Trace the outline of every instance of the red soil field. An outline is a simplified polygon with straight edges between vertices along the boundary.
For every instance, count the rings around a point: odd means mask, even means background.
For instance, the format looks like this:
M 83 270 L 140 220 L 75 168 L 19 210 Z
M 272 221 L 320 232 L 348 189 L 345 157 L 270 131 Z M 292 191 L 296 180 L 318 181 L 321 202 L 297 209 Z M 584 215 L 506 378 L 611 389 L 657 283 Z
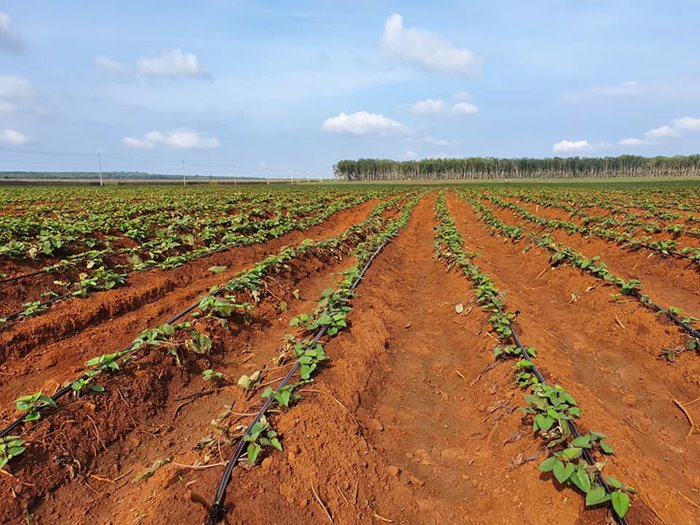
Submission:
M 549 252 L 524 238 L 516 243 L 492 233 L 455 190 L 426 190 L 405 195 L 379 214 L 380 229 L 399 219 L 412 196 L 421 195 L 407 223 L 371 263 L 350 304 L 346 328 L 323 343 L 329 360 L 321 362 L 313 383 L 300 386 L 301 399 L 286 409 L 276 405 L 268 413 L 284 450 L 266 449 L 255 466 L 242 460 L 226 489 L 224 524 L 433 524 L 554 523 L 583 525 L 614 523 L 610 506 L 586 507 L 581 492 L 559 483 L 537 466 L 548 456 L 542 441 L 532 434 L 532 417 L 524 413 L 523 392 L 514 381 L 513 361 L 494 359 L 492 351 L 499 343 L 468 276 L 435 257 L 436 202 L 445 191 L 446 205 L 467 250 L 479 253 L 475 260 L 504 296 L 509 311 L 518 313 L 514 328 L 526 345 L 538 348 L 537 365 L 550 383 L 563 386 L 582 408 L 580 427 L 605 433 L 615 448 L 603 471 L 637 488 L 626 518 L 629 524 L 660 525 L 700 523 L 700 442 L 694 423 L 700 418 L 700 368 L 697 351 L 680 351 L 672 363 L 660 356 L 664 349 L 684 347 L 689 336 L 678 326 L 632 299 L 615 299 L 616 287 L 566 264 L 551 266 Z M 239 377 L 262 371 L 262 384 L 276 385 L 291 365 L 285 340 L 292 319 L 314 310 L 325 289 L 337 287 L 375 233 L 369 225 L 333 247 L 298 254 L 275 273 L 264 276 L 265 288 L 248 317 L 233 315 L 227 329 L 210 316 L 190 320 L 213 341 L 209 354 L 173 353 L 149 347 L 135 355 L 119 373 L 98 378 L 105 391 L 67 397 L 36 422 L 25 423 L 11 433 L 25 439 L 27 450 L 0 470 L 0 522 L 41 524 L 204 523 L 225 465 L 245 427 L 261 404 L 259 392 L 239 387 Z M 144 329 L 158 326 L 222 283 L 289 245 L 332 238 L 368 219 L 381 198 L 334 214 L 322 224 L 259 244 L 227 250 L 176 268 L 133 274 L 126 286 L 58 303 L 42 315 L 13 322 L 0 331 L 0 426 L 18 417 L 14 399 L 39 390 L 49 395 L 82 373 L 87 359 L 125 349 Z M 611 270 L 626 279 L 641 279 L 644 291 L 664 305 L 682 307 L 687 314 L 700 316 L 700 273 L 684 261 L 628 249 L 601 239 L 552 231 L 552 237 L 591 257 L 599 254 Z M 542 229 L 484 200 L 499 221 L 542 233 Z M 519 203 L 533 213 L 565 220 L 566 213 Z M 223 373 L 223 381 L 204 382 L 201 373 L 208 368 Z M 220 275 L 208 271 L 212 266 L 227 267 Z

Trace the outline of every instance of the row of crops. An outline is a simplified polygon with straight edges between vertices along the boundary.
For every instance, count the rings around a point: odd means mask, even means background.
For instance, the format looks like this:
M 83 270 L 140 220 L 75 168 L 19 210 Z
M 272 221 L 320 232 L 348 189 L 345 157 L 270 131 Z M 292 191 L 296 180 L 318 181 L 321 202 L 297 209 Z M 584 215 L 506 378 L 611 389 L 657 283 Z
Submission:
M 697 356 L 700 351 L 700 312 L 698 308 L 698 249 L 694 240 L 700 210 L 697 190 L 688 190 L 673 198 L 650 198 L 645 195 L 626 195 L 622 198 L 605 193 L 542 190 L 538 191 L 487 188 L 477 191 L 460 189 L 455 192 L 469 207 L 484 229 L 504 243 L 522 248 L 521 257 L 527 258 L 530 250 L 538 246 L 549 252 L 551 267 L 568 266 L 600 281 L 602 286 L 610 290 L 611 304 L 635 301 L 655 314 L 660 327 L 675 324 L 684 343 L 673 348 L 658 346 L 656 350 L 660 361 L 675 361 L 681 353 L 690 351 Z M 508 292 L 499 290 L 489 275 L 478 266 L 480 258 L 488 255 L 472 242 L 469 248 L 460 235 L 442 193 L 437 199 L 436 218 L 440 224 L 436 231 L 436 255 L 449 265 L 463 271 L 473 283 L 479 305 L 488 312 L 491 329 L 501 344 L 493 348 L 494 359 L 515 358 L 513 377 L 515 383 L 525 391 L 523 411 L 527 414 L 534 434 L 545 443 L 547 453 L 538 470 L 555 480 L 558 486 L 568 486 L 584 496 L 586 506 L 610 505 L 615 522 L 627 523 L 626 516 L 636 488 L 602 472 L 608 462 L 604 457 L 616 453 L 603 432 L 580 429 L 583 411 L 574 398 L 559 384 L 551 385 L 537 365 L 538 349 L 524 344 L 518 334 L 527 329 L 519 319 L 523 313 L 507 307 L 505 297 Z M 647 292 L 643 278 L 625 279 L 611 271 L 606 262 L 607 258 L 613 267 L 627 269 L 626 273 L 641 274 L 644 260 L 651 266 L 664 265 L 662 272 L 685 272 L 689 287 L 680 305 L 662 305 L 652 292 Z M 589 237 L 598 237 L 606 241 L 600 255 L 585 255 L 568 243 L 585 246 L 590 254 Z M 639 254 L 634 266 L 617 260 L 618 254 L 609 254 L 611 244 L 621 247 L 621 253 Z M 694 423 L 684 405 L 674 400 L 691 423 L 686 439 L 694 435 Z M 660 233 L 662 240 L 653 240 L 648 233 Z M 562 212 L 554 217 L 546 212 L 552 209 Z M 553 232 L 559 232 L 558 240 L 552 239 Z M 572 294 L 571 302 L 580 298 Z
M 8 189 L 0 197 L 5 212 L 0 216 L 0 283 L 6 295 L 0 303 L 0 325 L 15 318 L 39 315 L 58 300 L 73 297 L 84 297 L 93 292 L 125 285 L 130 274 L 156 269 L 167 270 L 232 247 L 257 244 L 283 235 L 291 231 L 319 224 L 338 211 L 350 208 L 370 199 L 388 195 L 393 190 L 377 189 L 362 191 L 315 189 L 294 190 L 262 189 L 235 191 L 228 189 L 193 188 L 184 192 L 170 188 L 126 188 L 104 193 L 92 188 Z
M 228 384 L 221 372 L 215 369 L 215 355 L 221 355 L 229 338 L 235 338 L 241 327 L 253 323 L 259 309 L 264 311 L 283 294 L 292 303 L 296 294 L 282 285 L 276 293 L 273 288 L 292 279 L 304 262 L 313 261 L 326 265 L 340 264 L 344 257 L 351 257 L 356 263 L 343 270 L 344 279 L 336 288 L 325 290 L 316 309 L 293 320 L 299 334 L 291 335 L 269 367 L 249 376 L 242 376 L 237 383 L 247 392 L 260 391 L 267 402 L 286 407 L 301 397 L 296 391 L 310 382 L 318 366 L 326 359 L 319 336 L 305 341 L 305 334 L 320 332 L 327 338 L 332 337 L 345 327 L 346 304 L 358 282 L 363 266 L 367 267 L 379 249 L 406 224 L 411 210 L 420 197 L 418 193 L 383 189 L 367 189 L 318 194 L 316 207 L 324 209 L 313 222 L 296 221 L 296 226 L 303 228 L 319 223 L 341 210 L 371 200 L 375 201 L 364 218 L 360 217 L 338 234 L 315 241 L 304 240 L 261 259 L 254 265 L 213 287 L 164 323 L 144 329 L 126 348 L 92 357 L 86 361 L 84 370 L 65 378 L 61 388 L 52 393 L 38 391 L 17 397 L 15 404 L 20 415 L 0 429 L 0 466 L 21 474 L 23 469 L 30 469 L 36 459 L 52 453 L 52 446 L 44 439 L 65 421 L 73 421 L 90 405 L 95 429 L 110 425 L 112 400 L 123 386 L 129 384 L 149 360 L 157 359 L 159 366 L 175 370 L 182 369 L 219 388 Z M 252 465 L 265 447 L 282 448 L 270 424 L 262 412 L 242 437 L 233 414 L 217 419 L 218 434 L 233 442 L 246 443 L 247 461 Z M 295 364 L 295 372 L 274 391 L 263 386 L 287 364 Z M 281 193 L 261 196 L 276 199 L 293 210 L 295 200 Z M 316 196 L 307 192 L 305 201 L 314 202 Z M 28 319 L 23 315 L 15 321 L 20 324 Z M 163 369 L 151 372 L 162 378 Z M 204 441 L 212 444 L 218 442 L 205 436 Z M 81 431 L 89 433 L 92 427 L 88 424 Z M 64 464 L 50 465 L 60 471 Z M 81 296 L 72 300 L 90 300 Z M 208 453 L 209 447 L 203 447 L 204 455 Z
M 523 416 L 546 457 L 538 464 L 542 476 L 583 496 L 585 507 L 609 508 L 614 519 L 625 524 L 630 505 L 635 506 L 636 480 L 622 481 L 603 470 L 615 451 L 603 428 L 592 429 L 575 397 L 538 365 L 539 351 L 522 339 L 521 313 L 506 300 L 508 291 L 496 285 L 500 276 L 486 273 L 479 260 L 488 255 L 461 235 L 453 202 L 468 207 L 475 220 L 470 227 L 481 228 L 526 258 L 531 249 L 548 254 L 548 269 L 565 266 L 600 283 L 610 294 L 612 304 L 632 303 L 655 314 L 658 325 L 677 331 L 683 345 L 657 349 L 659 361 L 674 367 L 674 362 L 700 352 L 697 273 L 700 269 L 700 190 L 691 186 L 668 192 L 566 188 L 457 187 L 447 190 L 428 187 L 335 187 L 234 189 L 230 188 L 1 189 L 0 276 L 0 374 L 5 378 L 22 369 L 23 360 L 41 364 L 35 375 L 27 364 L 26 387 L 0 386 L 0 414 L 0 471 L 0 486 L 14 495 L 0 519 L 13 519 L 99 462 L 105 451 L 130 436 L 139 417 L 169 421 L 169 436 L 190 431 L 191 422 L 177 422 L 178 414 L 203 396 L 234 396 L 221 414 L 206 413 L 212 428 L 196 439 L 194 466 L 178 464 L 169 453 L 133 478 L 132 483 L 142 482 L 170 464 L 193 469 L 224 468 L 215 491 L 208 495 L 208 523 L 219 523 L 239 495 L 227 492 L 235 468 L 250 469 L 285 448 L 285 433 L 275 425 L 279 417 L 312 393 L 315 379 L 334 357 L 328 348 L 336 336 L 353 329 L 349 318 L 357 287 L 376 258 L 408 225 L 416 206 L 434 198 L 434 237 L 422 240 L 435 246 L 436 259 L 463 273 L 488 321 L 495 363 L 514 357 L 513 383 L 523 391 Z M 114 325 L 104 316 L 91 317 L 89 323 L 109 325 L 114 342 L 60 329 L 61 318 L 46 315 L 55 310 L 69 312 L 83 304 L 140 286 L 134 276 L 170 275 L 185 269 L 193 273 L 191 279 L 178 281 L 153 301 L 164 299 L 187 282 L 190 292 L 153 315 Z M 252 373 L 241 365 L 256 353 L 239 354 L 257 329 L 265 335 L 276 319 L 292 312 L 281 345 L 261 358 Z M 229 254 L 233 262 L 239 249 L 261 246 L 239 272 L 207 263 L 217 254 Z M 668 295 L 654 277 L 673 272 L 691 283 L 683 293 Z M 317 298 L 302 298 L 302 283 L 319 278 L 328 282 Z M 49 360 L 54 388 L 49 388 L 40 366 Z M 294 242 L 273 244 L 314 228 L 312 238 L 294 237 Z M 30 480 L 39 468 L 43 479 L 16 488 L 18 480 Z M 68 442 L 81 444 L 68 455 Z M 142 303 L 124 306 L 138 311 Z
M 446 206 L 444 195 L 440 195 L 436 205 L 436 216 L 440 222 L 436 237 L 437 256 L 451 266 L 456 266 L 468 276 L 475 288 L 478 304 L 490 314 L 489 322 L 501 345 L 494 347 L 494 359 L 516 358 L 514 380 L 526 393 L 524 410 L 532 416 L 534 434 L 543 441 L 548 452 L 546 459 L 540 463 L 540 470 L 545 473 L 551 473 L 560 484 L 574 487 L 584 493 L 587 507 L 611 502 L 617 520 L 623 524 L 630 504 L 630 494 L 636 493 L 636 489 L 612 477 L 606 477 L 602 474 L 604 462 L 600 457 L 614 453 L 614 448 L 606 441 L 607 435 L 597 431 L 581 432 L 576 422 L 582 415 L 581 409 L 574 398 L 562 386 L 549 384 L 535 363 L 538 350 L 531 346 L 524 346 L 514 327 L 516 320 L 516 314 L 508 310 L 501 290 L 497 288 L 489 276 L 476 263 L 477 253 L 464 250 L 464 243 Z

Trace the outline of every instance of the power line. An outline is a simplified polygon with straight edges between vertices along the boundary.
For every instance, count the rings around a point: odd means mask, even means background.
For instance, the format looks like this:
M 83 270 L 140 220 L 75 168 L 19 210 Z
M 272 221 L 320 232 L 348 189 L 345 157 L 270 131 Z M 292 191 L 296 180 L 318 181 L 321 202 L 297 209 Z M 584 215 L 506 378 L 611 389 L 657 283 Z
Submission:
M 43 160 L 36 160 L 16 159 L 12 159 L 0 158 L 0 163 L 11 163 L 34 164 L 38 164 L 45 165 L 47 161 Z
M 63 156 L 63 157 L 78 156 L 85 157 L 92 156 L 95 154 L 88 153 L 66 152 L 54 152 L 34 150 L 20 149 L 10 148 L 4 147 L 0 147 L 0 151 L 8 151 L 13 153 L 26 154 L 30 154 L 48 156 Z
M 97 153 L 98 158 L 99 170 L 100 186 L 103 186 L 103 182 L 102 165 L 102 157 L 100 152 Z
M 127 161 L 128 162 L 147 163 L 170 164 L 177 164 L 180 162 L 174 159 L 168 160 L 144 159 L 138 159 L 127 157 L 118 156 L 109 154 L 103 154 L 103 157 L 115 160 Z
M 102 173 L 102 161 L 113 161 L 113 164 L 126 163 L 133 163 L 137 165 L 156 164 L 164 167 L 169 166 L 173 172 L 177 169 L 178 164 L 182 164 L 185 160 L 169 159 L 156 159 L 150 158 L 142 159 L 100 152 L 98 154 L 98 172 Z M 81 152 L 63 152 L 18 148 L 12 148 L 0 146 L 0 152 L 8 152 L 21 155 L 32 155 L 59 158 L 94 158 L 95 153 Z M 276 168 L 265 166 L 250 167 L 236 164 L 233 171 L 234 176 L 248 173 L 268 176 L 276 174 L 282 177 L 286 174 L 291 174 L 291 179 L 294 180 L 293 170 L 285 167 Z M 187 165 L 192 168 L 204 168 L 230 171 L 232 164 L 223 164 L 200 162 L 187 160 Z M 0 164 L 12 163 L 42 165 L 47 161 L 23 159 L 9 159 L 0 157 Z

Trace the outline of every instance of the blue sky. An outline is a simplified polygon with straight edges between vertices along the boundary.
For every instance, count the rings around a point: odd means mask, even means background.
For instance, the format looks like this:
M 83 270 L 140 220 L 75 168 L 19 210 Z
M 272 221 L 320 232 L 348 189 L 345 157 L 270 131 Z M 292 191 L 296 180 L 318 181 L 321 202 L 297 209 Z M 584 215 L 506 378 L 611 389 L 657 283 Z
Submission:
M 104 169 L 180 173 L 183 159 L 188 173 L 240 175 L 328 175 L 334 162 L 342 158 L 374 157 L 406 159 L 442 156 L 542 157 L 556 155 L 683 154 L 700 153 L 700 5 L 697 1 L 597 0 L 588 2 L 533 0 L 406 2 L 316 0 L 251 2 L 246 0 L 61 2 L 8 0 L 0 2 L 0 170 L 96 170 L 98 150 L 102 153 Z

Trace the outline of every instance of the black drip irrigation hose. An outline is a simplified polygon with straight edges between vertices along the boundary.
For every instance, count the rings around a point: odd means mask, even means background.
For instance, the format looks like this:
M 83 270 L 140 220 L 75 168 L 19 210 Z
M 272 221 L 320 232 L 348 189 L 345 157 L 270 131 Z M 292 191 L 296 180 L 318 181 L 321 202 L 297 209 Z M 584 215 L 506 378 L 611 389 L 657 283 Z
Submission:
M 202 300 L 208 297 L 216 297 L 227 290 L 224 286 L 211 293 L 200 298 L 188 307 L 167 320 L 164 324 L 173 324 L 191 312 L 198 307 Z M 89 379 L 88 374 L 84 374 L 59 390 L 50 397 L 55 402 L 59 400 L 72 391 L 72 384 L 76 381 L 83 379 Z M 0 438 L 5 437 L 24 422 L 24 416 L 21 416 L 0 430 Z M 43 405 L 35 410 L 40 413 L 49 408 L 49 405 Z M 369 258 L 368 265 L 377 256 L 378 250 Z M 132 348 L 133 343 L 120 351 L 125 352 Z M 356 281 L 350 289 L 351 294 L 359 281 Z M 364 268 L 360 275 L 360 279 L 364 275 L 366 268 Z M 55 298 L 56 301 L 61 298 Z
M 36 276 L 45 273 L 49 273 L 44 268 L 40 270 L 36 271 L 26 274 L 22 274 L 17 276 L 6 278 L 0 280 L 0 285 L 9 283 L 21 280 L 27 278 Z
M 526 359 L 531 365 L 531 370 L 541 384 L 548 385 L 544 377 L 532 360 L 531 357 L 521 342 L 519 337 L 516 332 L 512 329 L 512 338 L 518 347 L 520 351 L 522 358 Z M 610 486 L 604 478 L 601 472 L 596 469 L 596 479 L 604 489 L 607 495 L 611 495 L 613 491 Z M 583 447 L 582 452 L 583 457 L 590 466 L 594 466 L 596 462 L 589 450 Z M 568 421 L 571 432 L 575 439 L 582 435 L 573 419 Z M 618 525 L 628 525 L 627 520 L 623 517 L 619 516 L 613 511 L 613 516 Z M 501 309 L 497 306 L 498 310 L 503 313 Z
M 36 306 L 39 308 L 47 307 L 59 301 L 64 300 L 73 296 L 73 292 L 69 292 L 69 293 L 59 296 L 53 298 L 43 302 Z M 17 318 L 23 315 L 25 310 L 13 312 L 4 316 L 0 316 L 0 319 L 7 321 Z
M 630 247 L 634 251 L 643 248 L 655 252 L 661 253 L 662 256 L 666 255 L 693 262 L 695 262 L 691 256 L 677 250 L 668 250 L 665 255 L 660 249 L 645 243 L 640 242 L 636 248 L 634 244 L 635 238 L 624 240 L 622 243 L 613 238 L 602 234 L 585 225 L 581 226 L 576 225 L 578 228 L 576 232 L 580 235 L 586 237 L 594 235 L 604 240 L 615 242 L 622 247 Z M 537 223 L 538 225 L 548 227 L 550 230 L 555 229 L 566 229 L 560 226 L 550 226 L 547 224 Z M 486 197 L 490 203 L 500 207 L 501 209 L 510 208 L 499 204 Z M 524 217 L 528 222 L 536 222 Z
M 60 263 L 46 266 L 38 270 L 28 273 L 0 279 L 0 285 L 6 284 L 43 274 L 49 274 L 60 273 L 69 268 L 74 268 L 76 265 L 78 260 L 83 258 L 88 252 L 82 252 L 68 257 L 72 257 L 71 264 L 63 265 L 59 266 Z M 101 250 L 102 255 L 112 255 L 117 253 L 111 250 L 107 253 L 108 249 Z
M 293 366 L 278 386 L 274 393 L 270 395 L 246 429 L 245 433 L 240 439 L 234 453 L 229 460 L 217 487 L 214 500 L 210 509 L 207 525 L 214 525 L 218 524 L 228 510 L 224 506 L 227 486 L 232 476 L 233 470 L 241 457 L 246 443 L 244 438 L 249 435 L 253 428 L 265 414 L 274 401 L 276 393 L 286 386 L 300 367 L 298 359 Z M 384 241 L 375 251 L 368 260 L 359 274 L 351 286 L 345 299 L 351 297 L 357 287 L 372 263 L 389 241 Z M 322 326 L 317 332 L 310 344 L 312 348 L 326 332 L 328 326 Z
M 72 391 L 72 384 L 82 379 L 89 379 L 88 374 L 84 374 L 60 389 L 50 397 L 55 402 L 56 402 Z M 0 430 L 0 438 L 6 437 L 11 432 L 22 424 L 25 416 L 21 416 Z M 165 322 L 165 324 L 171 324 L 177 321 L 197 308 L 201 301 L 199 300 L 194 303 Z M 42 412 L 50 406 L 44 405 L 35 410 L 38 412 Z M 217 296 L 224 290 L 223 288 L 209 295 L 212 296 Z M 133 342 L 132 344 L 120 351 L 121 352 L 126 352 L 132 348 Z
M 697 330 L 681 320 L 677 315 L 655 303 L 651 301 L 648 297 L 643 295 L 639 290 L 633 290 L 632 295 L 639 300 L 642 304 L 646 305 L 657 313 L 662 313 L 669 317 L 674 323 L 682 328 L 689 333 L 692 337 L 700 339 L 700 330 Z
M 182 264 L 171 268 L 162 268 L 156 264 L 147 268 L 137 270 L 133 270 L 123 275 L 124 279 L 137 273 L 148 272 L 157 269 L 167 270 L 177 268 L 183 265 L 203 258 L 208 257 L 227 250 L 243 246 L 253 246 L 237 243 L 220 247 L 214 250 L 196 256 Z M 43 269 L 38 271 L 31 273 L 0 280 L 0 284 L 3 284 L 31 277 L 45 273 L 50 274 L 56 272 Z M 71 292 L 43 302 L 38 305 L 39 308 L 47 307 L 54 303 L 71 297 L 74 294 Z M 24 310 L 16 311 L 4 316 L 0 315 L 0 319 L 4 319 L 7 321 L 23 316 Z M 342 211 L 349 208 L 344 208 L 338 211 Z M 98 289 L 97 291 L 107 291 Z
M 206 253 L 201 254 L 186 261 L 187 263 L 191 262 L 214 255 L 220 252 L 240 246 L 239 244 L 231 244 Z M 76 296 L 73 292 L 71 292 L 43 302 L 38 305 L 39 308 L 47 307 L 56 302 L 67 299 L 71 297 L 76 297 L 81 298 L 80 296 Z M 180 266 L 164 269 L 156 265 L 146 268 L 138 270 L 134 270 L 123 275 L 124 279 L 137 273 L 146 272 L 158 269 L 166 270 L 178 268 Z M 23 315 L 24 310 L 17 311 L 4 316 L 0 316 L 0 318 L 7 320 L 11 320 Z M 28 277 L 31 275 L 37 275 L 44 272 L 43 270 L 33 274 L 29 274 L 10 279 L 14 279 L 18 280 L 24 277 Z M 96 292 L 107 291 L 105 290 L 97 289 Z M 45 272 L 49 274 L 54 272 Z
M 27 278 L 33 277 L 45 273 L 49 274 L 60 273 L 60 269 L 49 270 L 46 268 L 42 268 L 42 269 L 29 273 L 2 279 L 0 279 L 0 285 L 6 284 Z M 226 250 L 241 246 L 239 243 L 226 245 L 194 257 L 186 262 L 190 262 L 219 253 Z M 125 274 L 127 277 L 136 273 L 149 271 L 160 268 L 157 264 L 150 267 L 132 271 Z M 344 208 L 339 209 L 336 213 L 348 209 L 353 206 L 358 206 L 368 201 L 363 201 L 363 202 L 352 204 Z M 119 255 L 119 252 L 112 252 L 112 255 Z M 250 245 L 242 245 L 246 247 Z
M 658 313 L 662 313 L 668 316 L 671 321 L 689 333 L 692 337 L 700 339 L 700 330 L 697 330 L 688 324 L 683 322 L 683 320 L 670 311 L 655 303 L 647 296 L 644 296 L 639 290 L 635 289 L 629 294 L 639 300 L 642 304 L 647 306 Z
M 0 280 L 0 285 L 6 284 L 28 278 L 43 274 L 61 273 L 61 269 L 48 269 L 44 268 L 30 273 L 29 273 L 3 279 Z M 240 246 L 239 244 L 230 244 L 196 256 L 185 262 L 191 262 L 201 258 L 213 255 L 222 251 L 234 248 Z M 149 267 L 131 271 L 126 273 L 125 276 L 129 276 L 136 273 L 145 272 L 160 268 L 157 264 Z M 118 267 L 113 267 L 112 270 L 118 269 Z
M 585 226 L 578 232 L 584 236 L 592 234 L 604 240 L 617 242 L 622 247 L 628 247 L 635 251 L 641 248 L 643 248 L 656 253 L 661 253 L 662 256 L 669 256 L 694 262 L 690 256 L 676 250 L 669 250 L 665 253 L 660 249 L 646 243 L 640 242 L 636 247 L 634 243 L 637 239 L 633 237 L 622 241 L 622 243 L 611 237 L 600 234 L 592 229 Z

